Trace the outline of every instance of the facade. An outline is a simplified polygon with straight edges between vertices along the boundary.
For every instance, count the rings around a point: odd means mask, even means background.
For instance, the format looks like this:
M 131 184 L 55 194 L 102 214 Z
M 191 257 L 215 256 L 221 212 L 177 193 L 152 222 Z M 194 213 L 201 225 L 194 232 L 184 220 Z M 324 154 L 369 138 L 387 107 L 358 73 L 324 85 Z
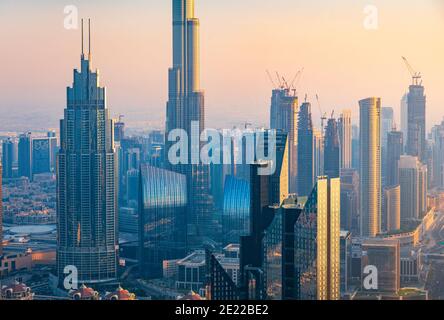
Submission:
M 241 296 L 241 292 L 237 286 L 237 273 L 239 269 L 239 258 L 230 258 L 214 254 L 207 250 L 206 253 L 207 280 L 206 287 L 207 300 L 223 300 L 227 301 L 240 300 Z
M 250 186 L 248 181 L 231 176 L 226 177 L 224 191 L 224 200 L 222 222 L 222 229 L 225 243 L 239 243 L 241 236 L 248 234 L 250 227 Z
M 401 191 L 401 221 L 406 222 L 410 220 L 414 220 L 421 219 L 425 214 L 427 210 L 427 205 L 426 201 L 427 193 L 427 166 L 422 164 L 417 157 L 409 156 L 401 156 L 399 163 L 399 176 Z
M 327 126 L 325 132 L 324 162 L 324 174 L 330 178 L 339 178 L 340 174 L 340 142 L 338 132 L 337 121 L 333 118 L 328 119 Z
M 313 191 L 305 204 L 304 208 L 295 225 L 295 259 L 296 281 L 296 298 L 300 300 L 338 300 L 340 297 L 340 179 L 336 178 L 330 179 L 326 177 L 319 177 Z
M 380 233 L 381 227 L 381 168 L 380 125 L 381 99 L 375 97 L 359 101 L 360 109 L 360 204 L 361 226 L 361 235 L 365 237 L 369 236 L 373 237 Z
M 417 156 L 420 161 L 425 161 L 426 151 L 426 101 L 426 97 L 424 94 L 424 88 L 422 85 L 414 84 L 409 87 L 409 92 L 407 96 L 408 116 L 407 141 L 406 144 L 406 154 L 413 156 Z
M 389 132 L 391 132 L 394 126 L 394 123 L 393 108 L 389 107 L 384 107 L 382 108 L 381 109 L 381 147 L 382 149 L 386 149 L 387 145 L 387 136 Z
M 32 173 L 35 174 L 47 173 L 52 172 L 55 168 L 55 159 L 57 151 L 57 139 L 54 137 L 40 137 L 32 139 Z
M 296 202 L 289 198 L 281 207 L 277 206 L 270 208 L 273 212 L 274 216 L 272 222 L 265 231 L 264 236 L 264 269 L 267 299 L 274 300 L 290 300 L 295 298 L 295 284 L 296 282 L 294 268 L 294 247 L 295 241 L 294 226 L 302 210 L 300 206 L 298 206 Z
M 403 144 L 404 146 L 403 137 L 403 133 L 400 131 L 392 131 L 388 133 L 387 138 L 386 164 L 385 169 L 386 167 L 386 175 L 385 173 L 386 181 L 386 186 L 393 186 L 399 184 L 399 161 L 400 157 L 403 153 Z
M 298 179 L 298 195 L 303 196 L 309 196 L 314 184 L 313 153 L 313 127 L 311 113 L 311 104 L 306 102 L 300 108 L 298 130 Z
M 297 166 L 298 162 L 297 158 L 298 152 L 298 113 L 299 109 L 298 104 L 298 96 L 292 95 L 290 89 L 286 88 L 287 89 L 276 89 L 272 92 L 270 116 L 270 128 L 273 129 L 282 131 L 288 135 L 288 150 L 287 161 L 289 165 L 287 174 L 289 182 L 289 193 L 296 193 L 297 189 Z
M 408 97 L 407 93 L 402 96 L 400 104 L 401 104 L 400 111 L 401 109 L 401 131 L 403 134 L 404 139 L 403 140 L 403 147 L 405 147 L 406 142 L 408 135 L 408 102 L 407 104 Z
M 368 239 L 363 241 L 362 248 L 363 255 L 362 260 L 362 277 L 364 278 L 368 274 L 365 272 L 366 266 L 375 266 L 377 270 L 378 280 L 378 288 L 368 290 L 363 285 L 362 290 L 365 291 L 372 291 L 385 293 L 398 294 L 400 287 L 400 245 L 398 240 L 390 239 L 381 239 L 375 238 L 373 239 Z
M 435 125 L 432 129 L 431 134 L 431 146 L 432 150 L 431 161 L 432 172 L 429 172 L 430 179 L 429 184 L 430 182 L 431 187 L 435 187 L 444 188 L 444 120 L 439 125 Z
M 391 187 L 386 187 L 384 190 L 384 201 L 383 212 L 385 228 L 384 229 L 389 233 L 394 232 L 401 229 L 401 189 L 400 185 L 396 185 Z
M 139 219 L 140 253 L 139 257 L 141 274 L 147 278 L 154 278 L 162 276 L 162 264 L 164 260 L 176 259 L 182 257 L 186 254 L 187 243 L 186 230 L 186 209 L 188 200 L 187 198 L 186 177 L 175 172 L 142 164 L 140 174 Z
M 74 70 L 74 81 L 72 87 L 67 87 L 67 106 L 64 112 L 64 119 L 60 121 L 61 148 L 58 155 L 57 180 L 57 270 L 60 286 L 63 282 L 64 268 L 69 265 L 77 266 L 79 283 L 101 283 L 115 280 L 117 276 L 117 256 L 118 248 L 117 225 L 117 156 L 114 146 L 113 123 L 110 117 L 106 102 L 106 89 L 100 86 L 98 72 L 93 71 L 91 65 L 91 53 L 85 56 L 82 42 L 81 71 Z
M 340 169 L 347 169 L 352 167 L 352 129 L 351 110 L 343 110 L 338 120 L 338 125 L 340 148 Z
M 340 235 L 340 287 L 341 297 L 348 292 L 348 288 L 349 280 L 351 273 L 351 253 L 352 255 L 351 247 L 352 243 L 351 242 L 351 233 L 348 231 L 341 230 Z

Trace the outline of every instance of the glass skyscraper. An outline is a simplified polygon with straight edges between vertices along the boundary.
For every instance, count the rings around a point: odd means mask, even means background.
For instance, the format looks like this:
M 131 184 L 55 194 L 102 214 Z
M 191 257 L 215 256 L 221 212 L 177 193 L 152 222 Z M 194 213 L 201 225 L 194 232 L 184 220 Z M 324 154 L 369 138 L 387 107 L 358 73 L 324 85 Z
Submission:
M 186 220 L 187 196 L 186 177 L 175 172 L 162 169 L 144 164 L 142 163 L 140 173 L 139 212 L 140 255 L 140 269 L 143 276 L 149 278 L 156 278 L 162 276 L 162 264 L 163 260 L 167 260 L 181 258 L 186 254 L 187 236 L 186 231 Z
M 296 223 L 295 228 L 295 258 L 296 280 L 296 298 L 302 300 L 338 300 L 340 297 L 340 178 L 329 179 L 326 177 L 319 177 L 311 194 L 308 198 L 303 210 Z
M 83 283 L 102 283 L 117 279 L 117 254 L 118 248 L 117 227 L 117 171 L 116 154 L 114 146 L 113 124 L 106 103 L 106 89 L 100 86 L 98 72 L 93 71 L 91 65 L 91 53 L 87 58 L 83 52 L 83 20 L 82 22 L 82 42 L 81 71 L 74 70 L 74 81 L 72 87 L 67 87 L 67 106 L 64 112 L 64 118 L 60 123 L 61 148 L 58 156 L 57 179 L 57 208 L 58 220 L 57 269 L 60 285 L 63 281 L 64 270 L 65 266 L 75 266 L 78 271 L 78 282 Z

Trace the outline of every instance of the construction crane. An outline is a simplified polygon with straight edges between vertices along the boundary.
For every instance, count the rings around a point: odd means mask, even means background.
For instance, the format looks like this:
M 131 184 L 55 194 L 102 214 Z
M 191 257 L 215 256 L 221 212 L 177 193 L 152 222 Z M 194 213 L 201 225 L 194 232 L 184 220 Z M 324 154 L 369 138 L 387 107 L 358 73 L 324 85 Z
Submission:
M 274 89 L 277 89 L 278 87 L 272 77 L 269 71 L 270 70 L 266 70 L 266 72 L 270 81 L 272 84 Z
M 318 94 L 316 94 L 316 99 L 318 107 L 321 117 L 321 127 L 323 133 L 324 131 L 324 124 L 327 119 L 327 114 L 322 112 L 321 106 Z M 332 116 L 333 118 L 333 113 Z
M 405 62 L 406 66 L 412 77 L 412 84 L 416 86 L 418 86 L 422 85 L 422 76 L 420 72 L 415 71 L 408 61 L 405 57 L 402 57 L 403 61 Z
M 301 78 L 302 74 L 304 70 L 304 68 L 303 68 L 299 70 L 294 77 L 289 86 L 289 89 L 293 91 L 295 97 L 297 94 L 297 86 Z

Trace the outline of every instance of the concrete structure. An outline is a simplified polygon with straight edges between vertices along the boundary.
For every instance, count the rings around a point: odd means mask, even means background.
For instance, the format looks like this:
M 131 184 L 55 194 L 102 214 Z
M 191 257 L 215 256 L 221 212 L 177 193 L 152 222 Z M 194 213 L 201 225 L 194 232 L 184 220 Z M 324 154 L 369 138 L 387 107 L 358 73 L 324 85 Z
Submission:
M 361 235 L 373 237 L 379 233 L 381 229 L 381 167 L 380 124 L 381 99 L 374 97 L 359 101 L 360 109 L 360 204 L 361 226 Z
M 327 124 L 325 131 L 324 159 L 324 174 L 330 178 L 339 178 L 340 174 L 340 143 L 337 124 L 336 120 L 333 118 L 329 118 Z

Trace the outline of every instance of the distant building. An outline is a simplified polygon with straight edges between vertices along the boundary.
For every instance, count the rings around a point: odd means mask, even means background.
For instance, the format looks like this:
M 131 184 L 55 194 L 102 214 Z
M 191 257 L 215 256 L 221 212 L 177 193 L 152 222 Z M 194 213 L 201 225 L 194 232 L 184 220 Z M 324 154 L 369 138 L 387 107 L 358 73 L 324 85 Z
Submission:
M 360 109 L 360 172 L 359 176 L 360 180 L 360 206 L 361 228 L 361 235 L 365 237 L 375 237 L 381 230 L 381 162 L 380 131 L 381 99 L 375 97 L 359 101 Z
M 0 163 L 0 261 L 3 254 L 3 207 L 2 198 L 3 200 L 2 193 L 2 166 Z M 1 261 L 0 263 L 1 265 Z
M 282 131 L 288 135 L 288 152 L 287 157 L 288 167 L 289 193 L 295 193 L 297 186 L 298 142 L 298 114 L 299 110 L 298 103 L 298 97 L 290 93 L 290 89 L 274 89 L 272 93 L 270 116 L 270 128 Z
M 295 230 L 295 258 L 296 280 L 296 298 L 300 300 L 336 300 L 340 299 L 340 179 L 336 178 L 330 179 L 326 177 L 319 177 L 315 186 L 305 205 L 303 210 L 296 223 Z
M 359 222 L 359 176 L 357 171 L 353 169 L 342 169 L 341 172 L 341 220 L 341 230 L 349 230 L 354 233 L 359 234 L 360 227 Z
M 409 156 L 401 156 L 399 163 L 399 176 L 401 191 L 401 221 L 406 222 L 410 220 L 421 219 L 426 212 L 427 208 L 426 198 L 427 192 L 427 166 L 422 164 L 417 157 Z
M 385 169 L 386 167 L 386 186 L 394 186 L 399 184 L 399 162 L 400 158 L 403 153 L 403 135 L 401 131 L 390 131 L 387 135 L 387 148 L 385 160 L 386 164 Z
M 303 196 L 309 196 L 314 184 L 313 153 L 313 127 L 311 113 L 311 104 L 306 102 L 302 104 L 299 114 L 298 131 L 298 190 L 298 195 Z
M 339 178 L 340 174 L 340 142 L 338 132 L 337 121 L 333 118 L 328 119 L 327 126 L 325 130 L 325 135 L 324 158 L 324 174 L 330 178 Z
M 324 145 L 324 136 L 320 129 L 313 128 L 313 165 L 314 177 L 316 177 L 324 175 L 324 154 L 325 150 Z
M 398 185 L 390 187 L 386 187 L 384 190 L 384 199 L 383 212 L 384 230 L 390 233 L 401 229 L 401 187 Z
M 407 138 L 406 147 L 406 154 L 413 156 L 417 156 L 420 161 L 425 161 L 426 151 L 426 97 L 424 93 L 424 87 L 418 83 L 410 86 L 407 96 L 408 116 Z
M 55 163 L 55 159 L 57 151 L 57 139 L 54 137 L 39 137 L 32 139 L 32 173 L 35 174 L 48 173 L 54 171 L 56 166 Z
M 407 104 L 408 99 L 408 95 L 404 94 L 402 98 L 400 103 L 401 107 L 400 106 L 401 114 L 401 131 L 403 135 L 404 139 L 403 140 L 403 147 L 405 147 L 408 135 L 408 102 Z
M 340 168 L 345 169 L 352 168 L 352 129 L 351 110 L 343 110 L 338 120 L 338 125 L 340 148 Z
M 18 151 L 18 177 L 27 177 L 32 181 L 32 139 L 30 131 L 29 133 L 24 133 L 19 136 Z
M 378 292 L 382 292 L 396 294 L 400 291 L 400 245 L 398 240 L 373 238 L 375 239 L 365 239 L 362 245 L 363 256 L 362 259 L 362 278 L 364 279 L 368 274 L 366 270 L 367 265 L 376 267 L 377 273 L 377 289 L 368 289 L 362 286 L 362 291 Z
M 16 143 L 13 139 L 9 138 L 2 142 L 2 164 L 3 170 L 2 177 L 5 179 L 13 178 L 13 169 L 15 161 L 15 152 L 17 147 Z

